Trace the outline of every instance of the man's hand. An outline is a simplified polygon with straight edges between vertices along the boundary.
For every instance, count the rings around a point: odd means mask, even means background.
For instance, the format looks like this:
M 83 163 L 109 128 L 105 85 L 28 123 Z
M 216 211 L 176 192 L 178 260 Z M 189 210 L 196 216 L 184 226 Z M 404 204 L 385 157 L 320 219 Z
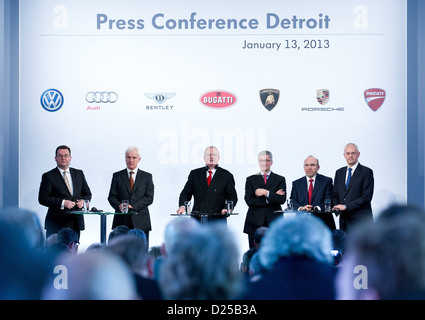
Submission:
M 64 207 L 68 209 L 72 209 L 75 205 L 76 203 L 72 201 L 68 200 L 64 200 Z
M 280 190 L 276 191 L 276 194 L 284 196 L 282 195 L 285 195 L 285 193 L 283 189 L 278 189 Z
M 185 213 L 185 206 L 180 206 L 177 210 L 177 214 L 180 214 L 178 215 L 183 214 Z
M 306 205 L 304 206 L 299 208 L 299 210 L 304 211 L 310 211 L 314 208 L 313 207 L 312 205 Z
M 347 209 L 346 206 L 347 205 L 339 204 L 337 205 L 335 205 L 332 209 L 332 210 L 336 210 L 345 211 Z
M 255 190 L 255 195 L 259 197 L 262 196 L 267 196 L 268 192 L 268 190 L 266 189 L 260 188 Z

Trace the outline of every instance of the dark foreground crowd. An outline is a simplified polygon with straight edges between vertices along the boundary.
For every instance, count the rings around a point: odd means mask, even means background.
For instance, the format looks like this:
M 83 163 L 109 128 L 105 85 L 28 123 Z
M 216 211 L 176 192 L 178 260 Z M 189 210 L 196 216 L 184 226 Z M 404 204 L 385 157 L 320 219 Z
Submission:
M 300 214 L 290 218 L 278 218 L 267 228 L 260 228 L 255 237 L 255 247 L 244 253 L 241 262 L 233 234 L 221 224 L 213 224 L 203 227 L 194 219 L 177 217 L 166 226 L 163 246 L 148 248 L 144 231 L 118 227 L 111 231 L 106 245 L 94 243 L 83 252 L 78 252 L 78 237 L 72 229 L 63 229 L 45 239 L 38 219 L 34 212 L 15 208 L 0 210 L 0 299 L 71 300 L 135 299 L 152 300 L 213 300 L 350 299 L 425 299 L 425 211 L 409 205 L 393 205 L 383 211 L 373 223 L 360 224 L 354 232 L 347 235 L 338 230 L 332 232 L 321 220 L 311 215 Z

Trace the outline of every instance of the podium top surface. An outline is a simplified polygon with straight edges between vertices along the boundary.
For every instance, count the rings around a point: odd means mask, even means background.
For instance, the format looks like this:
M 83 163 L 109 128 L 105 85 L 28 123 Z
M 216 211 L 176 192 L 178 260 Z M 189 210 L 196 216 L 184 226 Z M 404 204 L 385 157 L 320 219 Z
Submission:
M 73 214 L 80 214 L 97 215 L 124 215 L 133 214 L 137 214 L 137 212 L 131 212 L 125 213 L 117 212 L 105 211 L 101 210 L 97 211 L 91 211 L 85 212 L 81 210 L 82 211 L 72 211 L 68 213 Z
M 218 213 L 212 213 L 206 212 L 192 211 L 192 212 L 188 214 L 186 213 L 181 214 L 173 213 L 169 214 L 172 216 L 224 216 L 237 215 L 240 214 L 236 212 L 228 213 L 224 213 L 224 214 L 220 212 Z

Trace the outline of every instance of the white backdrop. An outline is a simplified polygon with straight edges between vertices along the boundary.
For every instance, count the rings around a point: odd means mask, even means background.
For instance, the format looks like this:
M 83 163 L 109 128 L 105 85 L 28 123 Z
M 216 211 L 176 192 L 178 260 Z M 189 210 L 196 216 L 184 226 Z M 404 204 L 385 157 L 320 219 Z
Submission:
M 234 232 L 242 253 L 248 248 L 246 235 L 242 233 L 247 207 L 243 198 L 246 177 L 257 172 L 257 152 L 267 149 L 274 153 L 273 171 L 286 177 L 289 195 L 292 181 L 304 175 L 303 161 L 310 153 L 320 159 L 321 173 L 333 178 L 336 169 L 344 165 L 343 148 L 348 141 L 357 143 L 361 151 L 360 162 L 374 170 L 375 186 L 373 208 L 376 215 L 391 202 L 406 200 L 406 152 L 405 1 L 390 0 L 340 1 L 249 1 L 245 0 L 223 1 L 111 1 L 99 0 L 49 1 L 20 0 L 20 206 L 36 211 L 43 222 L 48 209 L 38 204 L 38 190 L 42 174 L 55 166 L 54 152 L 57 145 L 66 144 L 72 148 L 72 167 L 83 169 L 93 194 L 92 205 L 104 210 L 112 210 L 107 200 L 112 174 L 125 167 L 124 152 L 129 145 L 137 145 L 141 152 L 140 168 L 153 174 L 155 189 L 154 203 L 150 207 L 152 226 L 150 245 L 161 245 L 164 228 L 177 208 L 179 194 L 185 183 L 190 170 L 203 165 L 203 151 L 207 145 L 217 145 L 221 154 L 220 165 L 234 173 L 239 200 L 235 209 L 240 215 L 228 219 L 228 226 Z M 204 106 L 199 100 L 204 93 L 221 91 L 233 93 L 237 100 L 231 107 L 215 108 Z M 82 248 L 99 241 L 99 216 L 86 217 L 86 229 L 81 235 Z M 43 93 L 52 87 L 63 94 L 63 106 L 56 111 L 45 111 L 40 100 Z M 371 88 L 380 88 L 386 91 L 385 103 L 375 112 L 365 102 L 364 91 Z M 259 91 L 268 88 L 281 91 L 278 102 L 270 112 L 261 103 Z M 86 100 L 87 94 L 96 91 L 115 92 L 119 98 L 113 103 L 91 103 Z M 322 106 L 315 97 L 318 89 L 329 89 L 329 101 Z M 176 95 L 160 103 L 147 96 L 170 93 Z M 173 26 L 184 18 L 188 24 L 188 29 Z M 215 19 L 210 28 L 203 28 L 202 20 Z M 227 25 L 227 19 L 236 19 L 238 28 Z M 108 233 L 113 218 L 108 217 Z

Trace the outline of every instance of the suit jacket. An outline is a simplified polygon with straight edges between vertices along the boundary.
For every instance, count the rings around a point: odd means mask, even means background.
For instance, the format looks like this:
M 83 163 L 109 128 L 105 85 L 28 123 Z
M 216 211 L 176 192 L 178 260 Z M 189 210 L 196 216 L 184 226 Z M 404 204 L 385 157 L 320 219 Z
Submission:
M 275 219 L 281 215 L 274 212 L 277 211 L 282 210 L 281 205 L 285 203 L 287 197 L 286 192 L 286 181 L 284 177 L 271 172 L 267 181 L 267 184 L 264 183 L 264 179 L 261 174 L 257 174 L 250 176 L 246 179 L 245 190 L 245 201 L 249 207 L 246 218 L 243 233 L 254 233 L 257 228 L 264 226 L 268 226 Z M 258 197 L 255 194 L 255 189 L 262 188 L 269 190 L 269 197 L 264 196 Z M 279 189 L 283 189 L 285 195 L 275 194 Z
M 217 166 L 209 187 L 207 183 L 207 167 L 205 166 L 191 171 L 188 177 L 188 179 L 179 197 L 179 206 L 183 206 L 185 201 L 190 201 L 193 195 L 194 202 L 192 211 L 198 211 L 202 213 L 220 213 L 222 209 L 225 209 L 225 201 L 233 201 L 233 206 L 235 207 L 238 200 L 235 188 L 235 183 L 233 175 L 229 171 Z M 218 220 L 225 220 L 225 217 L 215 216 L 208 217 L 209 221 Z
M 359 163 L 351 178 L 347 191 L 345 187 L 345 180 L 347 167 L 343 167 L 337 170 L 335 175 L 332 200 L 333 205 L 342 204 L 346 205 L 347 210 L 341 212 L 340 219 L 340 229 L 347 232 L 357 223 L 363 221 L 373 221 L 373 217 L 371 205 L 371 201 L 373 196 L 374 186 L 374 182 L 373 171 L 369 168 L 364 166 Z
M 312 195 L 311 203 L 312 207 L 319 206 L 323 212 L 324 210 L 324 200 L 327 199 L 332 200 L 332 179 L 317 173 Z M 294 209 L 297 210 L 302 207 L 308 204 L 308 184 L 307 179 L 305 176 L 297 180 L 293 181 L 292 186 L 291 194 L 291 198 L 294 204 Z M 332 213 L 323 213 L 317 214 L 313 214 L 318 217 L 332 230 L 336 228 L 334 220 Z
M 137 169 L 137 173 L 132 192 L 130 190 L 129 176 L 126 168 L 122 170 L 114 173 L 112 179 L 108 199 L 109 203 L 115 210 L 115 212 L 120 213 L 119 207 L 123 200 L 129 200 L 129 204 L 134 208 L 132 212 L 137 214 L 125 215 L 114 215 L 112 229 L 119 225 L 126 225 L 132 227 L 129 224 L 130 220 L 134 228 L 137 228 L 147 232 L 151 230 L 151 226 L 150 213 L 147 207 L 153 203 L 154 195 L 154 186 L 152 176 L 150 173 Z
M 78 227 L 80 231 L 85 229 L 84 220 L 83 215 L 68 214 L 71 211 L 79 210 L 77 206 L 76 206 L 70 210 L 65 208 L 66 209 L 61 210 L 61 204 L 63 200 L 68 200 L 75 201 L 80 199 L 91 200 L 92 195 L 82 170 L 71 168 L 69 170 L 72 179 L 73 189 L 73 196 L 69 191 L 61 174 L 58 168 L 55 168 L 43 174 L 39 190 L 38 200 L 41 205 L 48 207 L 48 211 L 45 220 L 45 228 L 49 233 L 55 233 L 61 229 L 67 227 L 73 228 Z

